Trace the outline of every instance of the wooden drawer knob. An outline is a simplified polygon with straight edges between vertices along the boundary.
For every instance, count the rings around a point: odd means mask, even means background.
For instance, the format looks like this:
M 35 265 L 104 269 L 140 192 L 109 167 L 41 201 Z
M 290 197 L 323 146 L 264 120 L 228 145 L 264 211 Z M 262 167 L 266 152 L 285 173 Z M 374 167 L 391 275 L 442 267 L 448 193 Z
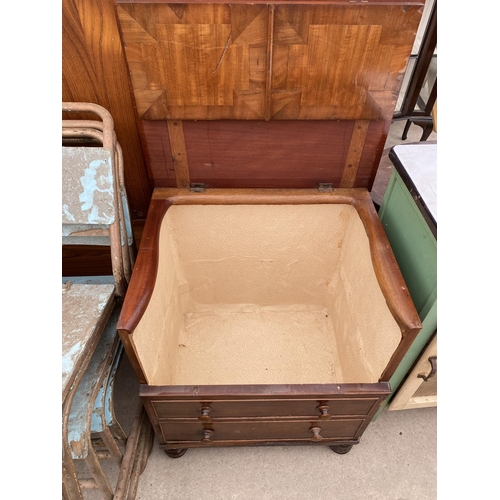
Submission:
M 213 436 L 214 432 L 213 430 L 209 429 L 203 429 L 202 432 L 204 437 L 201 440 L 201 442 L 205 444 L 209 444 L 213 442 L 212 441 L 211 437 Z
M 327 405 L 320 405 L 315 409 L 319 410 L 321 419 L 330 419 L 331 417 L 332 416 L 328 413 L 330 409 L 331 408 Z
M 209 422 L 213 419 L 212 418 L 209 414 L 213 411 L 213 408 L 207 405 L 201 407 L 201 416 L 197 418 L 201 421 L 205 422 Z
M 321 435 L 320 436 L 321 428 L 319 427 L 312 427 L 309 429 L 313 436 L 311 438 L 312 441 L 320 441 L 323 439 Z

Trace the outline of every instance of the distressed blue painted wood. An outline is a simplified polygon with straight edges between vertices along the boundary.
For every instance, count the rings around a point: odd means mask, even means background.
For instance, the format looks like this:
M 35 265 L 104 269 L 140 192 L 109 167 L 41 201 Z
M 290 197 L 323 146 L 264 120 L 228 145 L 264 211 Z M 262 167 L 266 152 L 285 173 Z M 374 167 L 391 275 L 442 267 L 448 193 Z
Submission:
M 62 154 L 62 224 L 92 224 L 97 225 L 114 223 L 115 218 L 115 203 L 112 155 L 110 150 L 103 148 L 73 147 L 62 147 Z
M 76 284 L 69 282 L 62 285 L 62 396 L 63 402 L 79 372 L 84 368 L 97 342 L 113 306 L 115 285 L 111 284 L 100 285 L 96 284 Z
M 113 362 L 107 376 L 101 385 L 98 395 L 96 398 L 93 409 L 90 429 L 91 433 L 101 433 L 106 428 L 110 428 L 119 424 L 114 414 L 114 407 L 113 403 L 114 397 L 114 385 L 116 378 L 117 369 L 123 353 L 123 347 L 121 343 L 117 343 L 113 358 Z
M 85 459 L 91 452 L 91 438 L 90 434 L 92 414 L 94 413 L 95 405 L 102 384 L 109 376 L 119 339 L 116 329 L 120 308 L 116 305 L 97 345 L 93 355 L 76 391 L 71 407 L 68 422 L 68 433 L 67 437 L 73 459 Z

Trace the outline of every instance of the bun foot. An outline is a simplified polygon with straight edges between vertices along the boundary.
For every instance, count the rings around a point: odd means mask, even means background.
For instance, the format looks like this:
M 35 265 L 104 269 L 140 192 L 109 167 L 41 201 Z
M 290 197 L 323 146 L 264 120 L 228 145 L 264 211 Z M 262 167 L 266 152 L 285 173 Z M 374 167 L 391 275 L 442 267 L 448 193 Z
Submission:
M 183 456 L 186 453 L 187 449 L 174 449 L 170 450 L 164 450 L 167 455 L 171 458 L 179 458 Z
M 329 446 L 331 450 L 338 454 L 347 454 L 351 449 L 353 445 L 331 445 L 333 446 Z

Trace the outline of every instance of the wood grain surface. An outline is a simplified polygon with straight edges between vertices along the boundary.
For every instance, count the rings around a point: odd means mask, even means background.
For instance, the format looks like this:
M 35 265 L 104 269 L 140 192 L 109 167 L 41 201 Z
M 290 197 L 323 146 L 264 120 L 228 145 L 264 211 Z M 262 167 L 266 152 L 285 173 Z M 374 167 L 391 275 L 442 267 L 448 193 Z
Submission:
M 371 189 L 392 117 L 396 100 L 421 16 L 422 2 L 323 2 L 228 3 L 205 4 L 197 1 L 186 3 L 122 1 L 117 3 L 117 13 L 140 123 L 141 136 L 150 180 L 154 187 L 174 187 L 183 182 L 202 182 L 211 187 L 271 187 L 307 188 L 328 181 L 335 187 L 362 187 Z M 179 178 L 178 152 L 183 149 L 178 137 L 174 146 L 167 129 L 166 120 L 183 120 L 186 153 L 182 168 L 190 173 Z M 280 123 L 265 127 L 265 121 Z
M 203 4 L 195 3 L 177 4 L 118 3 L 117 10 L 139 115 L 142 119 L 244 119 L 306 119 L 378 120 L 391 118 L 421 15 L 419 5 L 334 4 L 330 5 Z
M 269 188 L 312 188 L 323 182 L 332 183 L 334 187 L 340 187 L 344 170 L 350 165 L 355 177 L 351 187 L 371 188 L 391 121 L 370 121 L 366 133 L 366 137 L 355 157 L 348 162 L 348 154 L 355 123 L 351 121 L 300 121 L 296 120 L 282 121 L 246 121 L 242 120 L 206 121 L 182 121 L 186 148 L 186 156 L 189 170 L 190 182 L 204 182 L 207 187 L 226 188 L 236 187 Z M 172 149 L 166 121 L 142 121 L 141 126 L 146 161 L 150 167 L 149 174 L 156 187 L 177 187 L 174 164 L 172 159 L 175 155 Z
M 340 185 L 343 188 L 350 188 L 354 186 L 360 161 L 368 131 L 370 123 L 370 120 L 359 120 L 354 123 L 353 131 L 345 164 Z
M 183 125 L 181 120 L 167 120 L 167 128 L 171 147 L 172 157 L 177 187 L 182 188 L 188 188 L 190 184 L 190 177 L 188 165 L 185 141 L 183 129 Z
M 98 104 L 107 109 L 113 117 L 118 140 L 123 147 L 125 178 L 132 218 L 145 218 L 152 190 L 149 181 L 145 165 L 134 111 L 133 96 L 131 92 L 127 67 L 120 39 L 113 0 L 62 0 L 62 101 L 73 102 L 88 102 Z M 93 114 L 86 118 L 96 119 Z M 70 118 L 76 118 L 73 113 Z

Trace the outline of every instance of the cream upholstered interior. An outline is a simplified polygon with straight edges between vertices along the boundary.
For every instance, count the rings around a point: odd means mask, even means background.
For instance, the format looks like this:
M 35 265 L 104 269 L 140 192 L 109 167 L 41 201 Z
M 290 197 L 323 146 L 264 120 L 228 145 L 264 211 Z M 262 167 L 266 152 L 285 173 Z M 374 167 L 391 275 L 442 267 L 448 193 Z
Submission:
M 356 383 L 376 383 L 401 339 L 401 332 L 388 309 L 374 272 L 366 232 L 356 211 L 351 205 L 320 204 L 316 205 L 175 205 L 169 208 L 162 222 L 160 237 L 159 267 L 154 291 L 148 307 L 131 338 L 149 385 Z

